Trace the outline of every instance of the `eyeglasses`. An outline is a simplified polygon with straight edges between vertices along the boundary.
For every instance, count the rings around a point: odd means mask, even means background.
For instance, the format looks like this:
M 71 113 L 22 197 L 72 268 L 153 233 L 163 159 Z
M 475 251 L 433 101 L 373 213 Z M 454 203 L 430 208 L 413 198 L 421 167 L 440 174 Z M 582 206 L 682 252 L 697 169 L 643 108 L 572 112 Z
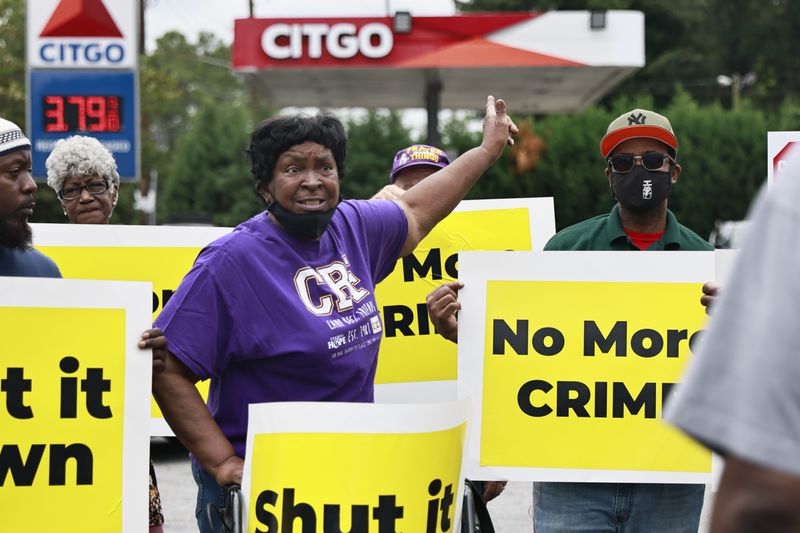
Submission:
M 59 191 L 58 195 L 61 200 L 68 201 L 74 200 L 80 197 L 84 189 L 89 193 L 94 196 L 104 193 L 110 188 L 110 183 L 106 180 L 101 181 L 92 181 L 85 185 L 81 186 L 65 188 Z
M 624 155 L 618 155 L 610 157 L 607 160 L 613 171 L 621 173 L 626 173 L 632 170 L 636 160 L 640 161 L 645 170 L 652 171 L 660 170 L 667 160 L 675 164 L 675 159 L 666 153 L 652 152 L 640 156 Z

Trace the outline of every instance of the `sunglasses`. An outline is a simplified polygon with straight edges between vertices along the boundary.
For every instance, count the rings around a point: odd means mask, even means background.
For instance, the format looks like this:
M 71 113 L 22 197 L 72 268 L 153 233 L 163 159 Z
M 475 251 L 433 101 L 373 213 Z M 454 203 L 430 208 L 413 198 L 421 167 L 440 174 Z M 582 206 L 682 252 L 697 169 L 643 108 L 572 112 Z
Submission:
M 645 170 L 654 171 L 661 169 L 667 160 L 675 164 L 675 160 L 668 153 L 651 152 L 640 156 L 626 155 L 618 155 L 610 157 L 607 160 L 613 171 L 620 173 L 627 173 L 633 169 L 636 159 L 640 161 Z

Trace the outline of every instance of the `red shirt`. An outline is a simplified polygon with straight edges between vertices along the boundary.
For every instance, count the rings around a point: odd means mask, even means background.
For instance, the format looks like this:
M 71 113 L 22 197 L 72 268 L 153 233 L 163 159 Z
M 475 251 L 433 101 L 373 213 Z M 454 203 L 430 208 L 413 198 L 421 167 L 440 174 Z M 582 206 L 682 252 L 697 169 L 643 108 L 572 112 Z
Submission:
M 654 233 L 643 233 L 635 232 L 625 229 L 625 233 L 629 236 L 633 244 L 641 250 L 645 250 L 662 237 L 665 231 Z

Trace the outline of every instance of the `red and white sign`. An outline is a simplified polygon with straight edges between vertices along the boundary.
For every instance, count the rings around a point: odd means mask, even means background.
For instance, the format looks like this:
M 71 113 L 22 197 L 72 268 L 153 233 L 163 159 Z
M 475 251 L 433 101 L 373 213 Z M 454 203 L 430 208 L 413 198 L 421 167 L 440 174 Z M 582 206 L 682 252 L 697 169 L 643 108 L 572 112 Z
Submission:
M 599 38 L 590 31 L 585 16 L 572 12 L 548 13 L 464 14 L 447 17 L 413 17 L 411 33 L 394 33 L 392 17 L 354 18 L 243 19 L 236 19 L 232 58 L 234 68 L 240 70 L 333 68 L 441 68 L 605 66 L 613 56 L 615 65 L 626 64 L 636 67 L 644 64 L 643 48 L 630 47 L 627 53 L 610 31 Z M 632 23 L 630 31 L 639 31 L 639 26 Z M 627 56 L 620 60 L 620 52 Z
M 768 186 L 772 186 L 777 180 L 781 178 L 787 161 L 791 158 L 800 154 L 800 131 L 785 131 L 781 132 L 768 132 L 768 150 L 767 167 Z
M 27 48 L 28 66 L 35 68 L 118 68 L 131 69 L 137 66 L 138 0 L 28 0 L 27 11 Z

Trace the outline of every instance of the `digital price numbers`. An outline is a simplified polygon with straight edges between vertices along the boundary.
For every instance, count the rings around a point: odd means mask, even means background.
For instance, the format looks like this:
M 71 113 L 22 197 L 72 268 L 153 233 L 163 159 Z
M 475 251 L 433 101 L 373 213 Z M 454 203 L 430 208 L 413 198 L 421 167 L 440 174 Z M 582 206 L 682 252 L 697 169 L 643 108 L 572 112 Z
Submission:
M 48 133 L 77 132 L 106 132 L 111 133 L 120 132 L 123 127 L 123 118 L 122 114 L 123 104 L 121 96 L 95 95 L 44 95 L 43 100 L 43 119 L 44 131 Z

